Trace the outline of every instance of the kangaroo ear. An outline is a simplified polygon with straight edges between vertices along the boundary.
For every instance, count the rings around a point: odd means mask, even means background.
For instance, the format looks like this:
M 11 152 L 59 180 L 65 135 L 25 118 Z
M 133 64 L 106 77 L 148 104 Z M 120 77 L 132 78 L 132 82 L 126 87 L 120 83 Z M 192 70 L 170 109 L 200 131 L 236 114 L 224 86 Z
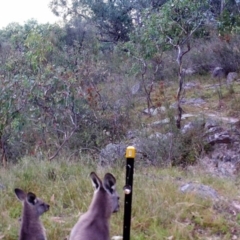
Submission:
M 104 185 L 105 189 L 109 191 L 111 194 L 115 188 L 116 180 L 114 176 L 110 173 L 106 173 L 104 177 Z
M 32 204 L 34 205 L 36 203 L 35 198 L 36 200 L 36 195 L 34 193 L 30 192 L 27 194 L 27 201 Z
M 15 194 L 20 201 L 24 201 L 26 197 L 26 193 L 22 190 L 17 188 L 15 189 L 14 190 Z
M 90 177 L 92 181 L 92 183 L 94 187 L 96 190 L 100 188 L 102 186 L 102 182 L 100 178 L 99 178 L 95 172 L 91 172 Z

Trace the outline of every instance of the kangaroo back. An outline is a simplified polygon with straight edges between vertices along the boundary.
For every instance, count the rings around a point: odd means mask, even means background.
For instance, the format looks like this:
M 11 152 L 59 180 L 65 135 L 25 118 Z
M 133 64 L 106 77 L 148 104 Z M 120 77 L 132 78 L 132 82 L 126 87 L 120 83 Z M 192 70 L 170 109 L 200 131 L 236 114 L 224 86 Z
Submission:
M 22 214 L 21 219 L 21 226 L 19 236 L 19 240 L 44 240 L 48 239 L 46 237 L 45 230 L 41 222 L 39 217 L 45 212 L 48 211 L 50 206 L 41 200 L 42 199 L 37 198 L 35 194 L 31 192 L 25 193 L 23 190 L 16 188 L 15 193 L 18 199 L 22 202 L 23 206 Z
M 92 172 L 90 176 L 93 185 L 95 189 L 92 201 L 87 212 L 80 217 L 78 221 L 73 228 L 71 232 L 69 240 L 110 240 L 109 231 L 109 221 L 111 214 L 119 210 L 119 196 L 116 190 L 116 178 L 110 173 L 108 173 L 104 176 L 103 183 L 96 173 Z

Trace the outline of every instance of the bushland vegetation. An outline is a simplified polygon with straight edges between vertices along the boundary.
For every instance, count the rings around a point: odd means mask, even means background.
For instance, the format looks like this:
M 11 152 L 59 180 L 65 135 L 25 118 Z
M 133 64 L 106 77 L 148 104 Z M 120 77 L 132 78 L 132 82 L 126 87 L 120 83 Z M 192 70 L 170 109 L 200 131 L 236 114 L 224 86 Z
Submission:
M 239 70 L 239 26 L 238 3 L 233 1 L 222 1 L 222 5 L 214 1 L 161 1 L 157 3 L 145 0 L 140 3 L 133 1 L 123 1 L 95 3 L 84 1 L 72 1 L 67 4 L 63 1 L 52 1 L 50 6 L 55 14 L 61 15 L 65 21 L 59 25 L 39 24 L 34 20 L 30 20 L 23 25 L 13 23 L 0 30 L 0 79 L 1 89 L 0 100 L 1 104 L 0 115 L 0 152 L 2 161 L 16 161 L 22 157 L 40 155 L 44 158 L 53 159 L 60 153 L 68 152 L 73 158 L 84 152 L 97 156 L 100 149 L 110 142 L 117 142 L 123 139 L 128 129 L 141 128 L 144 116 L 140 114 L 140 108 L 171 105 L 175 100 L 177 104 L 177 118 L 176 127 L 181 128 L 182 107 L 180 103 L 183 95 L 184 71 L 191 68 L 198 77 L 206 75 L 215 67 L 222 67 L 226 73 Z M 174 97 L 163 88 L 177 82 L 179 90 Z M 160 85 L 162 89 L 156 97 Z M 77 11 L 78 6 L 83 11 Z
M 146 127 L 153 121 L 168 117 L 170 121 L 166 128 L 160 127 L 159 132 L 172 134 L 172 142 L 165 144 L 150 141 L 144 146 L 154 159 L 146 165 L 139 160 L 136 175 L 136 188 L 135 205 L 133 211 L 133 239 L 206 239 L 206 236 L 218 236 L 222 239 L 231 239 L 235 232 L 239 233 L 239 215 L 226 216 L 229 210 L 227 203 L 222 206 L 200 199 L 195 196 L 179 194 L 175 180 L 179 178 L 193 179 L 210 184 L 231 199 L 238 184 L 225 180 L 188 173 L 177 167 L 196 163 L 201 154 L 209 149 L 201 138 L 201 130 L 182 136 L 181 129 L 183 124 L 182 115 L 185 110 L 181 103 L 184 96 L 184 82 L 198 80 L 200 87 L 214 83 L 210 72 L 216 67 L 221 67 L 226 75 L 230 72 L 240 72 L 239 1 L 192 1 L 188 0 L 136 1 L 74 1 L 53 0 L 50 5 L 53 13 L 63 17 L 63 21 L 58 24 L 39 24 L 34 20 L 30 20 L 23 25 L 13 23 L 0 30 L 0 146 L 1 168 L 0 177 L 1 211 L 4 221 L 0 221 L 0 239 L 16 239 L 20 212 L 20 207 L 12 192 L 16 186 L 51 200 L 52 206 L 49 213 L 44 214 L 43 218 L 49 239 L 64 239 L 78 217 L 87 207 L 92 195 L 88 190 L 88 174 L 94 170 L 101 172 L 105 171 L 98 166 L 98 157 L 101 149 L 109 143 L 118 143 L 125 140 L 129 130 L 145 133 Z M 220 102 L 225 101 L 226 108 L 220 110 L 227 116 L 239 117 L 239 101 L 238 86 L 230 88 L 224 87 L 217 91 L 207 89 L 201 92 L 195 89 L 187 93 L 193 96 L 200 96 L 209 102 L 208 108 L 219 111 Z M 122 212 L 113 217 L 112 235 L 121 235 Z M 116 177 L 119 186 L 123 186 L 124 173 L 121 162 L 111 170 Z M 164 107 L 168 110 L 162 115 L 152 116 L 151 108 Z M 154 168 L 150 165 L 169 167 L 165 169 Z M 186 76 L 189 71 L 194 75 Z M 174 103 L 177 107 L 171 108 Z

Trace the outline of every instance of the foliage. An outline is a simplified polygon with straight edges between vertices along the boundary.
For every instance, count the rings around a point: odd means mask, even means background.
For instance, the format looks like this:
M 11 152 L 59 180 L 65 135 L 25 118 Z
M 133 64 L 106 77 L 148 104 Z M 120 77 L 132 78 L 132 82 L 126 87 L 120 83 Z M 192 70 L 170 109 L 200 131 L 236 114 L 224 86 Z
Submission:
M 176 45 L 184 45 L 186 42 L 191 41 L 191 38 L 196 37 L 200 38 L 204 30 L 205 24 L 209 22 L 209 15 L 208 17 L 209 6 L 207 5 L 207 1 L 191 1 L 185 0 L 183 1 L 171 1 L 167 4 L 164 5 L 163 12 L 163 21 L 162 25 L 161 30 L 164 36 L 169 40 L 171 44 Z
M 183 58 L 191 49 L 192 40 L 195 35 L 200 33 L 203 28 L 204 23 L 208 21 L 207 14 L 207 1 L 171 0 L 162 5 L 157 11 L 154 9 L 147 9 L 143 15 L 143 25 L 137 29 L 132 36 L 132 41 L 126 44 L 127 51 L 136 58 L 139 59 L 143 66 L 142 75 L 142 80 L 144 84 L 145 75 L 147 71 L 148 64 L 146 64 L 145 59 L 156 59 L 156 55 L 161 56 L 162 53 L 172 49 L 177 51 L 176 61 L 178 65 L 178 76 L 179 86 L 177 94 L 177 115 L 176 124 L 179 129 L 181 128 L 182 107 L 180 103 L 183 96 L 183 90 L 184 74 L 182 73 L 183 65 Z M 150 93 L 146 91 L 148 110 L 150 107 Z M 160 61 L 160 64 L 162 61 L 160 56 Z M 135 49 L 137 45 L 137 52 Z
M 190 43 L 197 45 L 192 39 L 201 37 L 206 31 L 206 22 L 211 25 L 209 9 L 213 9 L 213 2 L 208 4 L 204 1 L 174 0 L 151 1 L 147 0 L 138 1 L 134 0 L 128 1 L 61 1 L 55 0 L 50 4 L 54 13 L 64 16 L 66 21 L 63 25 L 38 24 L 35 20 L 31 19 L 23 25 L 13 23 L 0 31 L 0 78 L 1 94 L 0 98 L 1 108 L 0 113 L 1 157 L 6 156 L 10 159 L 18 159 L 25 155 L 39 155 L 53 158 L 62 151 L 70 150 L 72 155 L 87 150 L 95 153 L 111 141 L 121 141 L 129 128 L 142 121 L 139 109 L 146 103 L 150 113 L 150 107 L 168 104 L 174 99 L 164 93 L 157 82 L 161 81 L 174 80 L 176 73 L 180 74 L 183 65 L 182 56 L 187 52 Z M 212 64 L 211 57 L 206 56 L 202 58 L 208 66 L 207 72 L 218 57 L 219 65 L 228 65 L 229 70 L 238 70 L 238 47 L 236 43 L 232 52 L 230 44 L 219 48 Z M 236 11 L 227 3 L 221 16 L 215 16 L 224 26 L 224 21 L 236 16 Z M 197 59 L 189 57 L 194 62 L 199 63 L 202 51 L 198 50 Z M 178 48 L 177 64 L 173 62 L 174 51 Z M 172 72 L 166 76 L 167 71 Z M 215 46 L 211 50 L 215 51 Z
M 154 56 L 156 52 L 159 53 L 168 49 L 171 47 L 179 45 L 183 46 L 191 40 L 192 35 L 197 33 L 196 30 L 200 31 L 200 27 L 203 27 L 204 22 L 207 21 L 207 15 L 203 13 L 207 12 L 207 8 L 205 1 L 191 1 L 187 0 L 181 1 L 175 0 L 171 0 L 161 6 L 157 12 L 153 9 L 146 9 L 142 17 L 142 24 L 132 35 L 132 42 L 138 44 L 144 57 L 147 58 Z
M 240 31 L 240 20 L 239 13 L 235 14 L 232 14 L 234 13 L 227 11 L 229 10 L 224 10 L 222 14 L 219 16 L 218 25 L 218 30 L 220 35 L 223 35 L 227 33 L 234 34 L 238 34 Z
M 51 1 L 51 7 L 53 12 L 58 15 L 62 15 L 66 20 L 67 16 L 71 17 L 72 23 L 76 22 L 76 18 L 78 21 L 82 21 L 81 18 L 83 18 L 86 20 L 90 18 L 94 21 L 96 26 L 99 30 L 102 41 L 110 41 L 117 42 L 118 40 L 123 41 L 127 40 L 127 35 L 130 29 L 132 24 L 130 16 L 131 7 L 131 3 L 128 1 L 106 1 L 84 1 L 86 0 L 78 1 L 73 0 L 69 5 L 64 1 Z
M 147 165 L 151 164 L 151 165 L 164 167 L 169 166 L 179 166 L 184 167 L 197 164 L 198 160 L 201 156 L 205 154 L 205 151 L 208 146 L 206 144 L 202 135 L 203 129 L 202 124 L 202 120 L 197 119 L 191 123 L 195 126 L 193 128 L 183 133 L 176 128 L 173 113 L 169 110 L 168 114 L 170 119 L 169 125 L 165 127 L 164 132 L 168 132 L 163 134 L 159 132 L 154 133 L 147 137 L 142 134 L 139 142 L 137 146 L 139 150 L 142 157 L 140 162 Z
M 167 1 L 165 0 L 158 1 L 142 0 L 141 1 L 135 0 L 130 0 L 98 1 L 93 0 L 89 1 L 83 0 L 78 1 L 74 0 L 68 1 L 70 2 L 59 0 L 52 0 L 50 6 L 54 14 L 58 16 L 62 16 L 65 20 L 73 24 L 74 27 L 77 22 L 88 21 L 86 22 L 92 21 L 98 30 L 98 39 L 102 42 L 110 42 L 115 44 L 119 42 L 125 42 L 129 40 L 129 33 L 134 29 L 134 23 L 138 25 L 141 22 L 140 17 L 140 13 L 146 8 L 151 7 L 157 9 Z
M 234 214 L 227 203 L 222 201 L 215 204 L 191 194 L 187 195 L 179 194 L 178 186 L 179 180 L 194 181 L 210 184 L 222 193 L 225 198 L 235 198 L 238 183 L 204 175 L 197 168 L 197 175 L 189 168 L 187 172 L 175 167 L 160 169 L 155 166 L 180 166 L 186 167 L 195 163 L 204 151 L 210 150 L 201 136 L 203 132 L 201 122 L 197 122 L 195 128 L 184 134 L 176 128 L 173 105 L 176 100 L 174 80 L 184 67 L 193 66 L 200 69 L 198 73 L 209 72 L 211 68 L 219 65 L 230 71 L 239 70 L 239 46 L 237 9 L 229 6 L 238 6 L 236 1 L 228 1 L 221 13 L 219 1 L 164 0 L 160 1 L 145 0 L 118 1 L 78 1 L 52 0 L 52 12 L 65 16 L 66 23 L 62 25 L 39 24 L 33 19 L 22 26 L 14 22 L 0 32 L 0 146 L 1 162 L 6 158 L 9 162 L 5 169 L 0 168 L 0 211 L 3 217 L 0 223 L 0 236 L 7 240 L 16 239 L 19 226 L 18 218 L 21 211 L 21 205 L 13 196 L 13 187 L 22 187 L 33 191 L 51 204 L 51 211 L 42 217 L 47 230 L 48 238 L 53 240 L 67 237 L 70 229 L 77 220 L 77 212 L 85 212 L 92 197 L 87 176 L 91 170 L 106 171 L 97 165 L 100 150 L 110 142 L 117 143 L 123 141 L 130 144 L 136 139 L 126 139 L 128 130 L 136 129 L 147 134 L 142 141 L 143 158 L 136 161 L 132 232 L 132 239 L 197 239 L 214 238 L 229 239 L 240 235 L 239 216 Z M 228 113 L 239 118 L 239 105 L 238 88 L 234 88 L 233 99 L 226 103 Z M 111 220 L 112 235 L 122 235 L 122 211 Z M 169 110 L 150 117 L 142 113 L 147 101 L 149 112 L 152 107 L 167 106 Z M 202 96 L 211 105 L 216 103 L 213 92 L 210 88 L 202 93 L 196 88 L 194 96 Z M 152 127 L 151 122 L 166 118 L 170 118 L 170 123 L 165 127 Z M 123 186 L 123 169 L 109 169 L 116 173 L 119 184 Z M 188 55 L 176 57 L 176 49 L 183 53 L 190 47 L 195 47 Z M 210 80 L 206 76 L 202 88 Z M 150 138 L 148 131 L 155 132 Z M 223 100 L 227 100 L 227 95 L 223 94 Z M 204 41 L 200 40 L 202 36 L 207 37 Z M 200 111 L 194 105 L 194 111 Z M 151 170 L 148 165 L 155 165 Z M 215 28 L 217 20 L 219 29 Z M 219 30 L 221 36 L 216 38 Z M 77 159 L 76 163 L 69 159 Z M 172 73 L 166 75 L 166 70 Z
M 106 131 L 111 135 L 111 140 L 116 141 L 122 137 L 130 121 L 125 121 L 126 114 L 119 111 L 109 111 L 113 106 L 105 106 L 108 102 L 107 97 L 103 102 L 101 89 L 98 89 L 97 84 L 101 81 L 102 63 L 98 61 L 98 48 L 96 42 L 90 37 L 91 31 L 89 31 L 83 39 L 80 46 L 76 41 L 69 45 L 65 36 L 65 29 L 60 29 L 56 26 L 41 25 L 33 28 L 24 27 L 29 31 L 21 44 L 23 50 L 16 52 L 13 46 L 5 49 L 0 56 L 3 63 L 1 67 L 1 82 L 3 87 L 1 117 L 1 122 L 2 130 L 1 135 L 3 148 L 2 149 L 2 156 L 7 152 L 8 159 L 16 159 L 22 156 L 22 154 L 33 155 L 37 154 L 46 155 L 52 159 L 65 147 L 69 148 L 75 154 L 79 154 L 81 149 L 99 151 L 99 147 L 105 144 L 109 141 L 109 136 L 103 133 Z M 15 128 L 12 127 L 13 121 L 12 116 L 16 111 L 18 119 L 14 119 L 14 124 Z M 13 147 L 17 140 L 18 142 L 15 153 L 13 155 Z M 4 42 L 8 39 L 3 34 Z M 10 142 L 10 137 L 16 140 Z M 93 40 L 90 46 L 89 39 Z M 17 149 L 22 149 L 18 154 Z M 12 37 L 11 33 L 8 37 Z M 122 124 L 126 124 L 125 128 Z
M 40 34 L 33 32 L 31 32 L 27 37 L 27 38 L 25 41 L 25 46 L 27 47 L 26 60 L 31 63 L 30 64 L 34 71 L 36 71 L 38 67 L 42 66 L 45 61 L 46 63 L 46 56 L 47 54 L 51 54 L 52 48 L 52 44 L 45 39 Z
M 1 159 L 4 161 L 10 157 L 10 158 L 15 159 L 25 154 L 22 148 L 22 144 L 20 140 L 21 132 L 22 129 L 25 122 L 21 115 L 21 111 L 25 109 L 21 108 L 23 107 L 23 102 L 17 100 L 10 97 L 11 95 L 10 88 L 2 88 L 7 92 L 3 92 L 5 93 L 0 96 L 2 96 L 0 102 L 1 102 L 0 123 L 1 130 L 0 132 L 1 142 L 0 147 L 1 145 Z
M 225 34 L 227 35 L 220 36 L 212 35 L 211 39 L 202 41 L 198 40 L 193 44 L 199 47 L 192 49 L 191 53 L 186 57 L 186 64 L 194 69 L 198 73 L 202 75 L 206 75 L 217 66 L 222 67 L 226 73 L 231 72 L 238 72 L 240 68 L 239 56 L 240 50 L 239 46 L 240 40 L 238 35 Z

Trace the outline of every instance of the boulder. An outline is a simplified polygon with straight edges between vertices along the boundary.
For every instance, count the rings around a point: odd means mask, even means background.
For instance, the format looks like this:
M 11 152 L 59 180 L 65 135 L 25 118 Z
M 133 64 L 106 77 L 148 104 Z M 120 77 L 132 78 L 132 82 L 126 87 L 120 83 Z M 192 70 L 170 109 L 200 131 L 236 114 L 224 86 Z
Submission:
M 238 73 L 234 72 L 229 72 L 227 76 L 227 84 L 230 85 L 231 84 L 238 79 Z
M 101 166 L 110 165 L 112 165 L 117 162 L 116 161 L 120 159 L 124 159 L 126 151 L 127 145 L 123 143 L 116 144 L 110 143 L 105 148 L 101 150 L 99 157 L 99 161 Z
M 215 67 L 212 72 L 212 77 L 217 78 L 222 78 L 226 77 L 226 73 L 224 69 L 221 67 Z
M 183 193 L 192 193 L 197 195 L 203 198 L 209 198 L 213 200 L 215 200 L 219 199 L 219 196 L 215 189 L 212 188 L 206 185 L 201 184 L 197 183 L 194 183 L 190 182 L 185 184 L 180 187 L 180 191 Z
M 135 95 L 139 92 L 140 88 L 140 83 L 138 82 L 132 86 L 131 88 L 131 92 L 134 96 Z
M 183 74 L 186 75 L 192 75 L 196 73 L 196 71 L 192 68 L 185 68 L 187 69 L 183 68 L 182 71 Z
M 189 82 L 185 84 L 184 87 L 185 90 L 194 89 L 195 87 L 195 89 L 199 87 L 199 84 L 197 84 L 199 83 Z
M 190 99 L 183 98 L 181 101 L 182 104 L 189 105 L 201 105 L 206 103 L 206 101 L 205 101 L 201 98 L 188 98 Z
M 158 114 L 166 112 L 166 107 L 162 106 L 160 107 L 155 108 L 151 108 L 148 110 L 149 109 L 144 109 L 143 112 L 145 114 L 150 114 L 152 116 L 156 116 Z

